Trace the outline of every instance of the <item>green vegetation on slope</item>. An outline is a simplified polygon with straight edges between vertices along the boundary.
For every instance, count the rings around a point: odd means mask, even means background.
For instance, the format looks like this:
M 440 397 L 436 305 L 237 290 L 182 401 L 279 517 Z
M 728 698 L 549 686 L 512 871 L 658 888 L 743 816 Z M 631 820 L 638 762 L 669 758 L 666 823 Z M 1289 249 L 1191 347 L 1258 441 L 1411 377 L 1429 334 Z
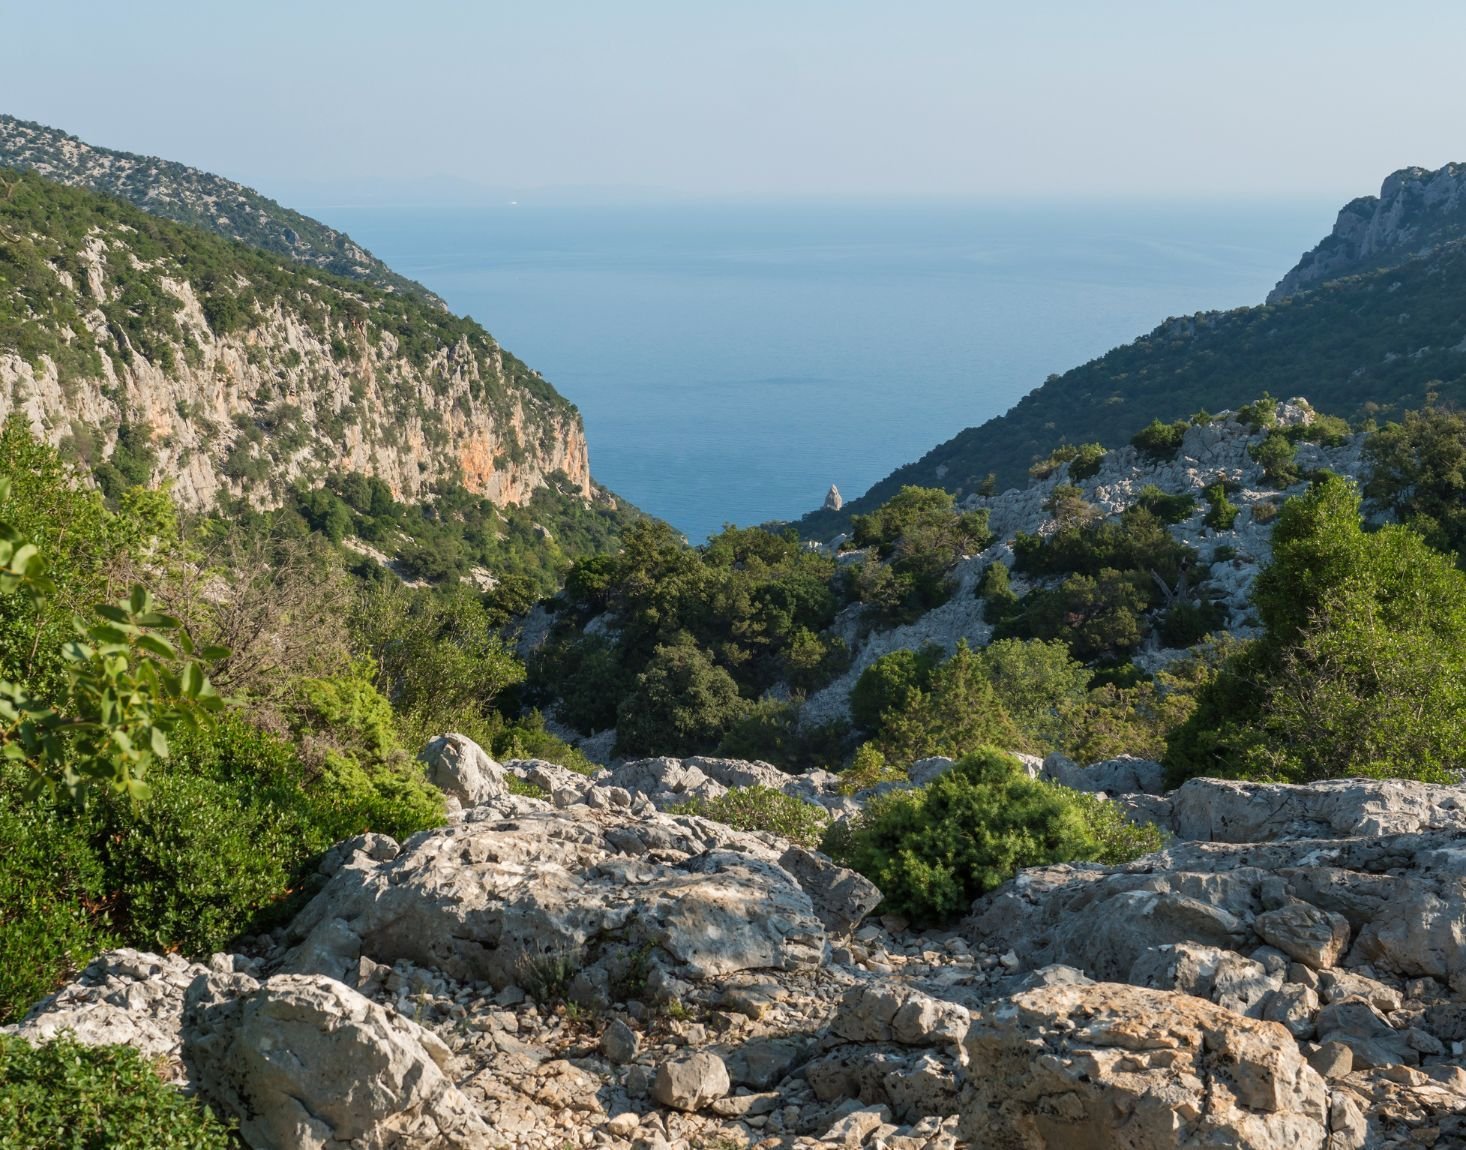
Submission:
M 0 167 L 41 172 L 50 179 L 129 202 L 151 214 L 217 234 L 325 271 L 443 306 L 423 286 L 401 276 L 354 243 L 350 237 L 235 182 L 175 162 L 87 145 L 59 130 L 0 114 Z
M 413 755 L 431 735 L 459 730 L 501 756 L 549 756 L 573 766 L 585 765 L 532 715 L 521 717 L 513 690 L 525 673 L 497 632 L 496 604 L 463 586 L 415 591 L 390 578 L 364 585 L 346 575 L 340 554 L 319 537 L 198 535 L 182 530 L 166 495 L 134 488 L 123 492 L 113 513 L 97 492 L 81 489 L 58 456 L 13 421 L 0 432 L 0 478 L 9 484 L 0 512 L 6 550 L 0 550 L 0 834 L 0 1016 L 8 1021 L 110 944 L 204 956 L 259 928 L 313 892 L 318 855 L 340 840 L 371 829 L 400 838 L 441 821 L 443 806 Z M 97 706 L 96 677 L 77 661 L 75 617 L 93 633 L 88 647 L 117 646 L 106 674 L 131 679 L 140 692 L 129 704 L 198 710 L 201 693 L 169 686 L 165 638 L 181 643 L 170 620 L 95 609 L 137 582 L 150 585 L 160 607 L 192 635 L 210 678 L 236 705 L 216 722 L 170 724 L 158 738 L 131 721 L 131 711 Z M 30 737 L 45 712 L 64 720 L 44 739 Z M 60 785 L 37 789 L 38 773 Z
M 959 494 L 975 493 L 989 473 L 995 473 L 1000 486 L 1021 485 L 1033 460 L 1049 456 L 1059 445 L 1098 441 L 1112 448 L 1121 446 L 1153 421 L 1178 421 L 1199 408 L 1235 408 L 1265 390 L 1283 396 L 1305 392 L 1320 409 L 1353 417 L 1417 407 L 1431 390 L 1451 401 L 1466 401 L 1466 317 L 1458 303 L 1466 289 L 1466 244 L 1457 242 L 1399 266 L 1331 282 L 1276 304 L 1169 320 L 1150 334 L 1044 383 L 1002 416 L 965 431 L 892 474 L 838 512 L 817 511 L 798 524 L 805 537 L 827 537 L 845 528 L 851 515 L 868 511 L 891 497 L 903 485 L 940 486 Z

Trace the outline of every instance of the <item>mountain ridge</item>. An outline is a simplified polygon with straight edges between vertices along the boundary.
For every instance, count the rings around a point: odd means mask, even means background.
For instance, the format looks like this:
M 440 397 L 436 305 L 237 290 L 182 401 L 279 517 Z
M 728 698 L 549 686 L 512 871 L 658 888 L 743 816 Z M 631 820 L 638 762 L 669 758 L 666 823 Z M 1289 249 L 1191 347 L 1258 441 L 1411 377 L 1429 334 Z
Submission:
M 446 310 L 444 302 L 422 285 L 398 274 L 344 233 L 287 207 L 241 183 L 174 161 L 96 146 L 58 129 L 0 113 L 0 167 L 35 172 L 56 182 L 113 196 L 155 215 L 222 235 L 346 278 L 362 280 L 384 289 L 424 299 Z

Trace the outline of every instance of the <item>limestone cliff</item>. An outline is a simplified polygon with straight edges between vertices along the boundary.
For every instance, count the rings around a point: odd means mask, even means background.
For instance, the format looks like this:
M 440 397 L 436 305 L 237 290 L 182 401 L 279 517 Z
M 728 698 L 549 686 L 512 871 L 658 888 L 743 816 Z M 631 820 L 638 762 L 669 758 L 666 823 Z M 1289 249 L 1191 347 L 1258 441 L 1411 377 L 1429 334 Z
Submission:
M 1271 304 L 1335 278 L 1389 266 L 1466 235 L 1466 165 L 1452 163 L 1434 171 L 1418 167 L 1399 169 L 1384 180 L 1379 196 L 1359 197 L 1342 207 L 1331 234 L 1303 256 L 1298 264 L 1284 276 L 1266 299 Z
M 547 483 L 587 499 L 593 492 L 579 411 L 474 324 L 423 301 L 315 271 L 210 235 L 153 218 L 117 202 L 24 174 L 9 182 L 8 198 L 0 195 L 0 420 L 17 413 L 39 434 L 89 463 L 147 460 L 155 477 L 172 479 L 179 502 L 191 507 L 213 507 L 224 497 L 243 497 L 256 506 L 273 506 L 292 483 L 317 481 L 332 471 L 357 471 L 380 477 L 403 500 L 427 498 L 435 484 L 457 482 L 499 504 L 521 503 Z

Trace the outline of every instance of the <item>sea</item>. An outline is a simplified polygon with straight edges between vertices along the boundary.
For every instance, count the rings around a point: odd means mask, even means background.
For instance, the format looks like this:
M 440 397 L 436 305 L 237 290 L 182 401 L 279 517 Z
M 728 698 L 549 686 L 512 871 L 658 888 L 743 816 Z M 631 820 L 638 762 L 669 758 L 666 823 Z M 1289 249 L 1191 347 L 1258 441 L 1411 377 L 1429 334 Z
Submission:
M 1170 316 L 1261 303 L 1270 287 L 1331 227 L 1336 206 L 1320 202 L 1208 203 L 673 204 L 596 206 L 508 202 L 468 208 L 322 204 L 312 211 L 476 320 L 578 406 L 583 416 L 597 482 L 700 542 L 723 526 L 792 520 L 821 504 L 833 483 L 847 499 L 962 430 L 1002 413 L 1046 379 L 1145 333 Z

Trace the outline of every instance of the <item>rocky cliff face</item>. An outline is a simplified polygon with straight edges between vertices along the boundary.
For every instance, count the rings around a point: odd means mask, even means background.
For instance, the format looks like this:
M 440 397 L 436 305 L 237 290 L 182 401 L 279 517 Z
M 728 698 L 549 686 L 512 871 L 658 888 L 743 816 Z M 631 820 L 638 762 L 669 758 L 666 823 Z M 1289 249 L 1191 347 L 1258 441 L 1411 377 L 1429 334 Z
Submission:
M 42 437 L 92 464 L 142 452 L 186 507 L 213 507 L 226 495 L 270 507 L 293 482 L 311 483 L 332 472 L 359 472 L 382 478 L 400 500 L 424 499 L 435 484 L 457 482 L 501 505 L 522 502 L 547 483 L 588 498 L 592 493 L 586 444 L 578 411 L 477 326 L 426 304 L 318 274 L 24 175 L 17 194 L 0 207 L 0 226 L 19 271 L 0 275 L 0 417 L 20 416 Z
M 1417 167 L 1398 170 L 1385 179 L 1379 195 L 1357 198 L 1341 209 L 1331 234 L 1301 258 L 1300 263 L 1287 273 L 1266 299 L 1270 305 L 1335 278 L 1389 266 L 1466 235 L 1466 165 L 1452 163 L 1433 171 Z

